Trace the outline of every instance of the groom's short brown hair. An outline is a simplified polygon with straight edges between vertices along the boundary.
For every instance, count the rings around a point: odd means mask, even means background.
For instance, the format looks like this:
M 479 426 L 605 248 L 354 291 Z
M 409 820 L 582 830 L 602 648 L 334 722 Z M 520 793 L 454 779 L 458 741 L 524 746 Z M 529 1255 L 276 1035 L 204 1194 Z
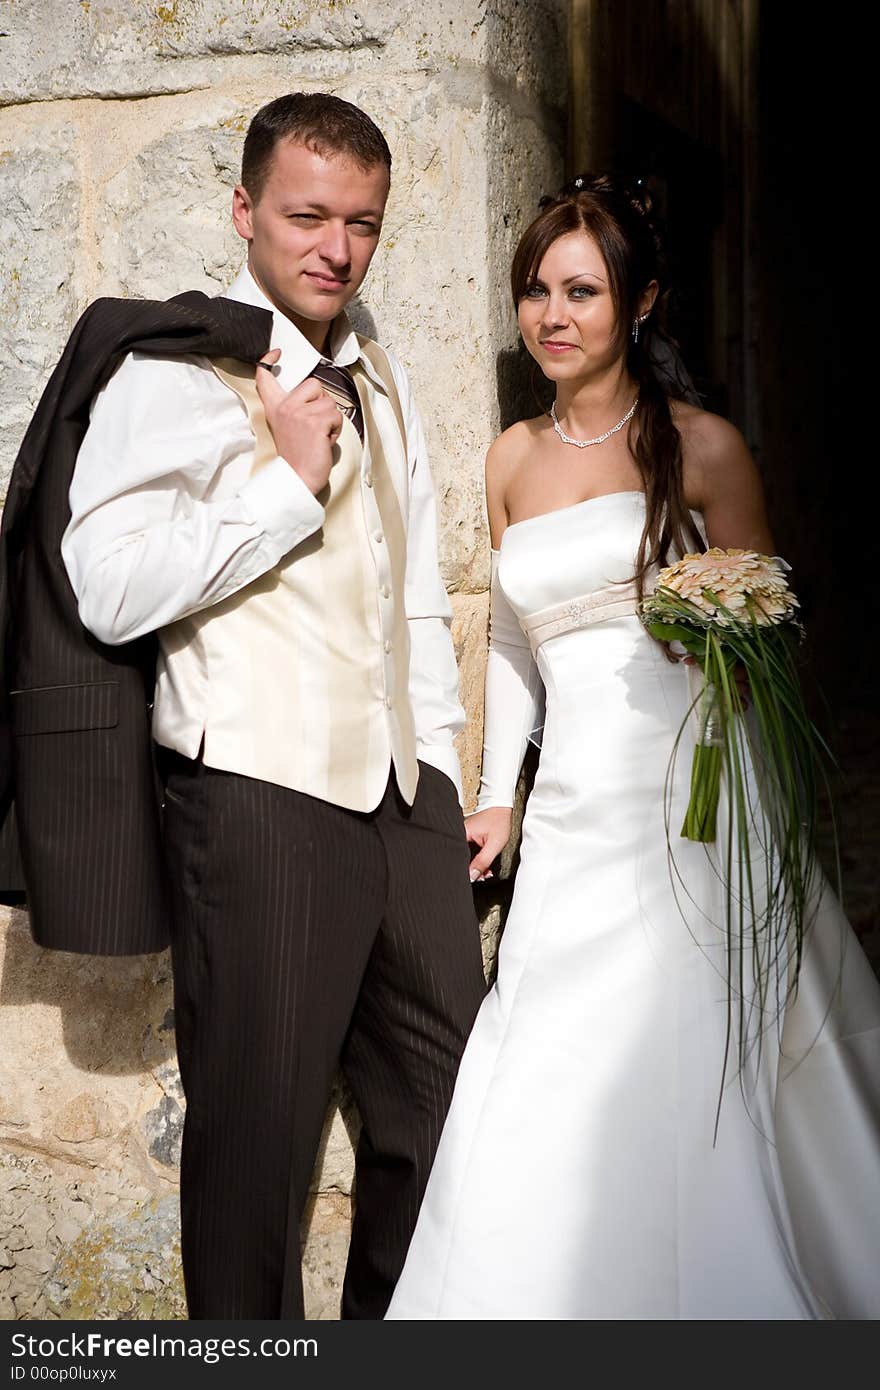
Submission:
M 280 97 L 262 107 L 252 119 L 245 140 L 242 163 L 241 183 L 254 203 L 258 202 L 268 173 L 275 148 L 280 140 L 288 138 L 296 140 L 322 155 L 344 155 L 366 170 L 381 162 L 391 169 L 391 154 L 385 137 L 369 116 L 353 104 L 331 94 L 297 92 Z

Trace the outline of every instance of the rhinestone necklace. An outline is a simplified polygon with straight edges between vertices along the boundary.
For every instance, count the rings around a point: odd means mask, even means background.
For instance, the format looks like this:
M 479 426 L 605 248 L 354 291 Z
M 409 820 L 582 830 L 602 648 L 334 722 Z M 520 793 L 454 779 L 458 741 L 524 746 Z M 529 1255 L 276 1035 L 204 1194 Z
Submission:
M 593 439 L 582 440 L 571 437 L 564 432 L 557 418 L 555 402 L 551 405 L 550 413 L 554 429 L 564 443 L 580 448 L 585 448 L 602 443 L 619 430 L 632 418 L 638 403 L 638 395 L 627 412 L 613 427 Z

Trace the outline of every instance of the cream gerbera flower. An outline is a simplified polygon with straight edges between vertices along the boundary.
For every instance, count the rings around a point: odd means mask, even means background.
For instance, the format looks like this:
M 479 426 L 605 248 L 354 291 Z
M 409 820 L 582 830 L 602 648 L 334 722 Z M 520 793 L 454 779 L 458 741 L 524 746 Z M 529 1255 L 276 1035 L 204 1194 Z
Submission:
M 798 601 L 787 585 L 784 561 L 744 549 L 714 547 L 701 554 L 689 554 L 659 572 L 656 588 L 669 590 L 691 603 L 707 617 L 723 625 L 735 618 L 752 619 L 763 626 L 790 620 L 798 606 Z

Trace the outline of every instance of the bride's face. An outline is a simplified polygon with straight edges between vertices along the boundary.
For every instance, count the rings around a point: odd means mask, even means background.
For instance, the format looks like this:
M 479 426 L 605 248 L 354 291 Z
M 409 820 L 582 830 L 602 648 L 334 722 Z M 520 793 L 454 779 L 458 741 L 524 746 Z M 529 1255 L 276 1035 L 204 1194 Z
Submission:
M 549 379 L 559 381 L 585 378 L 609 369 L 622 354 L 617 341 L 618 317 L 611 293 L 607 268 L 597 244 L 585 230 L 562 235 L 548 249 L 539 265 L 535 279 L 518 305 L 519 326 L 526 347 Z

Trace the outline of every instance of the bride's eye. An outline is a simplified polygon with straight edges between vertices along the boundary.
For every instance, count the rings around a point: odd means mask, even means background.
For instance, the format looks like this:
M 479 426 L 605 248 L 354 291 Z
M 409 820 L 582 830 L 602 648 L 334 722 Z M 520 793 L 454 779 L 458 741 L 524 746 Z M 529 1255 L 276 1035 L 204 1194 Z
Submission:
M 522 298 L 529 299 L 536 299 L 545 297 L 546 291 L 544 287 L 537 282 L 527 287 Z
M 571 287 L 570 294 L 574 299 L 582 301 L 595 296 L 596 291 L 593 287 L 586 285 L 580 285 Z

